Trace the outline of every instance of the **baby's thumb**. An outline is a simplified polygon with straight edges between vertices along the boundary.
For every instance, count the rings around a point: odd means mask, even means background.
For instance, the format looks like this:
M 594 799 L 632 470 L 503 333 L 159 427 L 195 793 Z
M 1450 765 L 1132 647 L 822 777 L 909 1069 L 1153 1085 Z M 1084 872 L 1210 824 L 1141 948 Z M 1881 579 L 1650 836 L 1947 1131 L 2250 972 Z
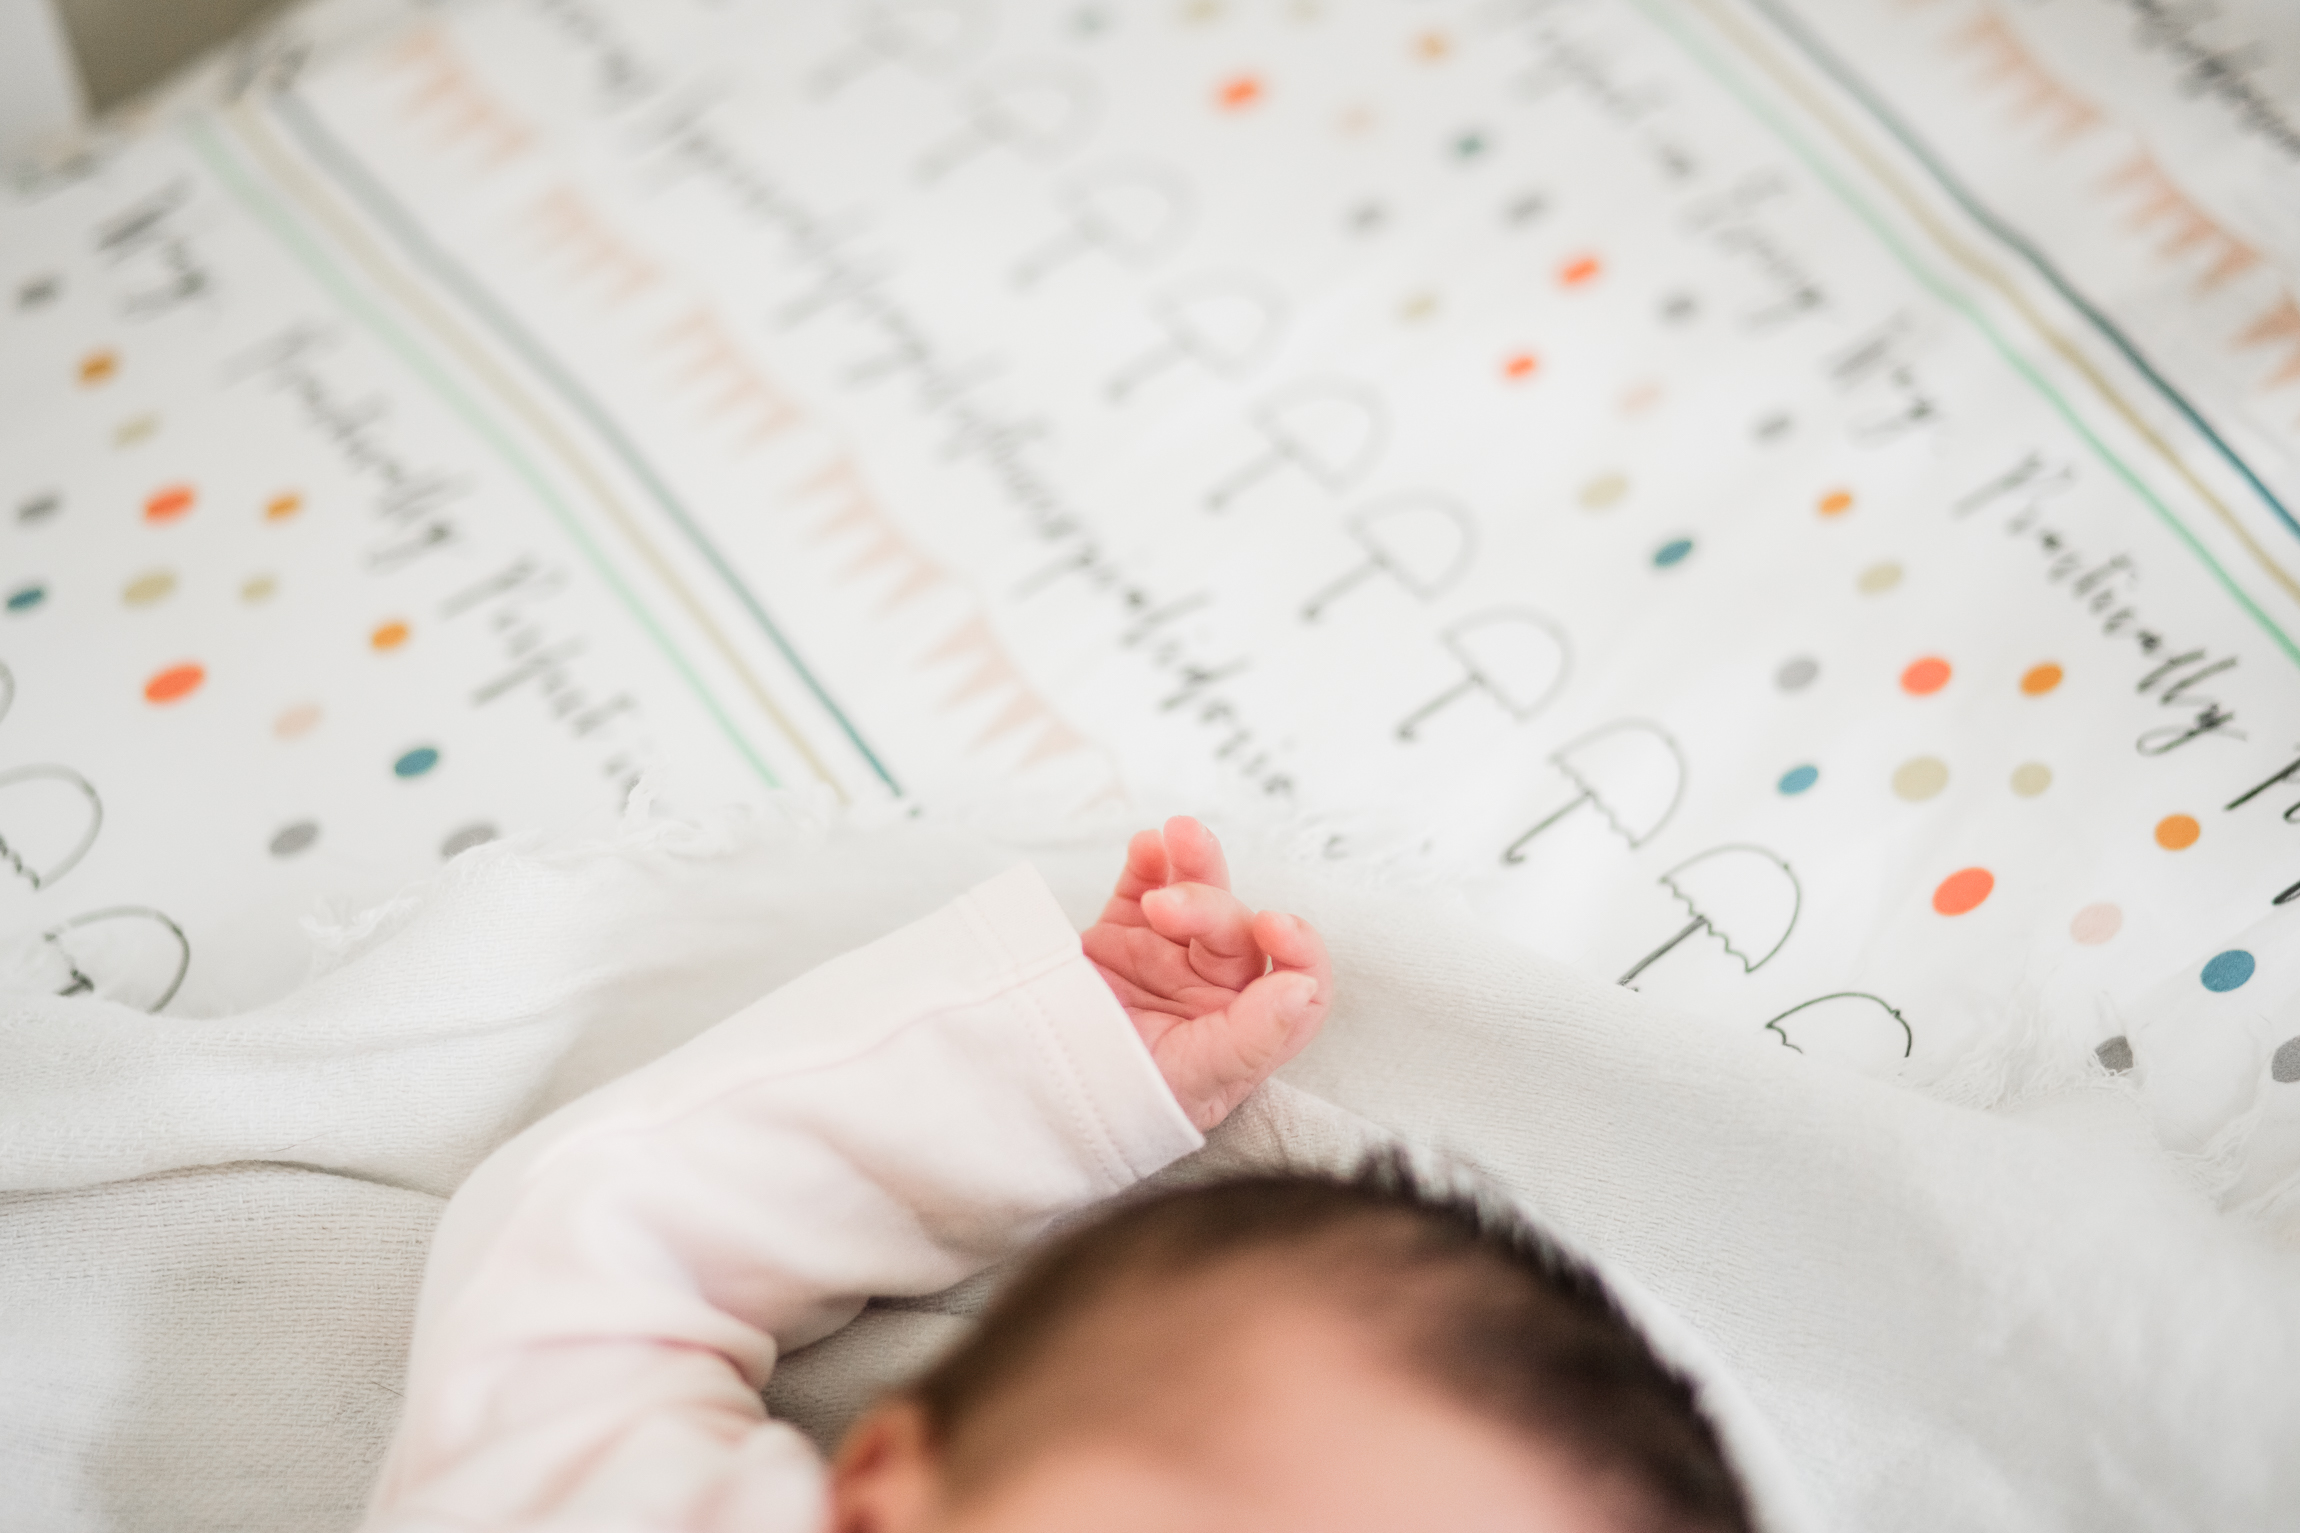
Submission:
M 1230 1009 L 1235 1049 L 1249 1077 L 1248 1087 L 1258 1084 L 1309 1041 L 1319 988 L 1314 976 L 1294 971 L 1275 971 L 1259 978 L 1249 985 Z

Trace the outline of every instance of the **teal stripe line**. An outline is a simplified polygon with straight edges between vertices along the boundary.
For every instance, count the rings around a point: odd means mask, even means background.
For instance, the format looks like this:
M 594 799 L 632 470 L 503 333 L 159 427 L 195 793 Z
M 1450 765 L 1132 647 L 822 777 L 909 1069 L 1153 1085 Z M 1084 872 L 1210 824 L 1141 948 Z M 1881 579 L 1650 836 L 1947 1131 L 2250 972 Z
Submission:
M 2023 260 L 2127 359 L 2249 486 L 2289 533 L 2300 539 L 2300 521 L 2188 398 L 2107 314 L 2087 298 L 2038 247 L 1976 197 L 1886 104 L 1799 20 L 1772 0 L 1749 0 L 1808 60 L 1862 105 L 1872 118 L 1912 156 L 1965 212 Z
M 215 176 L 348 311 L 388 346 L 526 483 L 662 650 L 742 756 L 770 788 L 782 784 L 603 553 L 579 519 L 515 445 L 420 348 L 380 313 L 298 226 L 267 197 L 218 140 L 210 122 L 201 119 L 188 136 Z
M 1883 220 L 1765 101 L 1747 87 L 1712 51 L 1653 0 L 1631 0 L 1634 5 L 1774 133 L 1849 207 L 1916 280 L 1969 321 L 1989 342 L 2007 364 L 2028 381 L 2095 453 L 2158 517 L 2210 571 L 2224 589 L 2295 665 L 2300 665 L 2300 649 L 2230 576 L 2172 509 L 2100 439 L 2070 405 L 1964 295 L 1924 266 Z
M 616 455 L 769 640 L 879 778 L 899 797 L 903 790 L 750 589 L 623 429 L 495 299 L 469 271 L 432 242 L 419 225 L 291 91 L 277 97 L 274 110 L 317 163 L 399 243 L 411 258 L 448 287 L 575 410 Z

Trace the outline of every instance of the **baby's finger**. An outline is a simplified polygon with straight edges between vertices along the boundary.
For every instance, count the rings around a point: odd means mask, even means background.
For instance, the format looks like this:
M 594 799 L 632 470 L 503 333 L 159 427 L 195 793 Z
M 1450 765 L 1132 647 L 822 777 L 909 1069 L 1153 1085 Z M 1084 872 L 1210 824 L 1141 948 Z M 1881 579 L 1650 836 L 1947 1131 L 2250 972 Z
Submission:
M 1130 839 L 1125 860 L 1112 895 L 1103 912 L 1102 920 L 1136 927 L 1143 923 L 1137 906 L 1143 894 L 1166 886 L 1169 862 L 1163 837 L 1157 830 L 1143 830 Z
M 1248 986 L 1224 1014 L 1225 1047 L 1211 1052 L 1225 1078 L 1216 1085 L 1227 1111 L 1302 1049 L 1315 1034 L 1322 1011 L 1311 977 L 1295 971 L 1269 973 Z
M 1191 966 L 1202 979 L 1234 990 L 1264 973 L 1265 959 L 1253 936 L 1253 912 L 1228 891 L 1198 883 L 1182 883 L 1145 895 L 1141 906 L 1153 930 L 1172 941 L 1188 944 Z
M 1176 816 L 1167 821 L 1164 828 L 1164 843 L 1171 866 L 1171 881 L 1178 883 L 1196 883 L 1227 891 L 1231 885 L 1225 857 L 1218 839 L 1202 823 L 1188 816 Z
M 1297 916 L 1276 911 L 1264 911 L 1254 917 L 1251 935 L 1256 947 L 1268 956 L 1276 971 L 1306 974 L 1316 983 L 1315 998 L 1321 1007 L 1331 1004 L 1333 985 L 1331 961 L 1322 937 L 1308 922 Z

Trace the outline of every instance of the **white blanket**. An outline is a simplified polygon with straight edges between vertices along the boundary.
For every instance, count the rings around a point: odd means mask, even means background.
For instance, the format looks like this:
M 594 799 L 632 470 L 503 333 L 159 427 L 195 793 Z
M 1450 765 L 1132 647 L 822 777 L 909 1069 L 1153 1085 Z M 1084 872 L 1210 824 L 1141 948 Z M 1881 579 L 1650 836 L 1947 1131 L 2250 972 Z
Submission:
M 1326 928 L 1340 957 L 1341 1004 L 1327 1033 L 1217 1151 L 1233 1161 L 1346 1153 L 1343 1109 L 1470 1154 L 1670 1308 L 1721 1358 L 1779 1440 L 1819 1526 L 1849 1529 L 2270 1528 L 2300 1505 L 2300 1334 L 2288 1307 L 2300 1264 L 2207 1207 L 2160 1164 L 2115 1086 L 2050 1105 L 2053 1127 L 1973 1113 L 1817 1067 L 1761 1038 L 1704 1026 L 1480 935 L 1430 891 L 1348 891 L 1274 860 L 1241 873 L 1248 898 L 1303 909 Z M 930 908 L 1017 854 L 989 840 L 918 827 L 824 830 L 796 822 L 764 830 L 637 829 L 611 847 L 492 846 L 458 859 L 431 887 L 330 938 L 333 967 L 285 1001 L 238 1017 L 186 1022 L 83 999 L 11 998 L 0 1022 L 0 1494 L 10 1529 L 321 1529 L 351 1522 L 392 1421 L 414 1288 L 438 1202 L 491 1147 L 552 1106 L 689 1036 L 762 990 Z M 787 1365 L 769 1398 L 820 1434 L 949 1334 L 980 1289 L 885 1309 Z M 1114 846 L 1027 848 L 1082 917 L 1097 901 Z

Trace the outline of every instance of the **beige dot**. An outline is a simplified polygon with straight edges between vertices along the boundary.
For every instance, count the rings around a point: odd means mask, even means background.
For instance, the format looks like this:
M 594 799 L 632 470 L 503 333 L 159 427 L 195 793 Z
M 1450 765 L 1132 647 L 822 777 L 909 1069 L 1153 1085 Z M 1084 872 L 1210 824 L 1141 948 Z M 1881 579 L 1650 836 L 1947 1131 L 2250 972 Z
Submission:
M 176 577 L 168 570 L 154 570 L 137 577 L 125 586 L 122 593 L 124 602 L 132 606 L 145 606 L 160 602 L 176 589 Z
M 1949 773 L 1945 763 L 1933 757 L 1916 757 L 1902 764 L 1895 772 L 1892 779 L 1893 791 L 1904 800 L 1912 802 L 1925 801 L 1938 794 L 1947 784 Z
M 1865 594 L 1879 594 L 1897 587 L 1903 579 L 1903 570 L 1896 562 L 1885 561 L 1870 566 L 1861 572 L 1857 581 L 1858 589 Z
M 2071 921 L 2070 932 L 2076 942 L 2089 946 L 2101 945 L 2113 939 L 2121 929 L 2124 917 L 2120 908 L 2112 903 L 2098 903 L 2081 909 Z
M 2050 768 L 2041 763 L 2029 762 L 2017 767 L 2011 777 L 2011 787 L 2016 794 L 2023 797 L 2035 797 L 2046 791 L 2052 783 L 2053 775 Z
M 268 574 L 259 574 L 248 579 L 240 589 L 241 600 L 251 604 L 257 604 L 266 601 L 276 594 L 278 587 L 276 579 Z
M 316 704 L 305 703 L 292 706 L 281 713 L 275 721 L 274 729 L 277 736 L 283 739 L 296 739 L 308 733 L 320 722 L 321 710 Z
M 1627 494 L 1629 487 L 1628 479 L 1621 474 L 1608 472 L 1591 479 L 1579 490 L 1578 499 L 1581 505 L 1592 510 L 1606 509 L 1620 502 Z

